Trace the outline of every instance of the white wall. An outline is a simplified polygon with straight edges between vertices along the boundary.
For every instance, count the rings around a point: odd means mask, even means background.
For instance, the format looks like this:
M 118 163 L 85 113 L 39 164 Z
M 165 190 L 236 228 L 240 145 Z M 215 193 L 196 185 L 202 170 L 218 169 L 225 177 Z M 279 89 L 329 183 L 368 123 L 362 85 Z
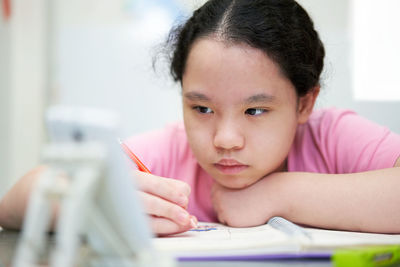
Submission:
M 325 63 L 321 81 L 322 81 L 322 88 L 317 105 L 320 107 L 331 106 L 346 107 L 352 104 L 351 72 L 350 59 L 350 41 L 348 37 L 350 35 L 349 20 L 349 0 L 333 0 L 329 1 L 311 0 L 300 0 L 299 3 L 306 9 L 313 20 L 316 28 L 325 47 L 326 53 Z
M 46 85 L 45 52 L 46 42 L 45 31 L 46 6 L 44 0 L 14 0 L 12 4 L 12 13 L 9 22 L 0 22 L 0 53 L 1 57 L 0 64 L 0 84 L 1 88 L 0 97 L 0 123 L 1 127 L 0 150 L 0 197 L 16 179 L 39 163 L 40 149 L 43 137 L 43 126 L 42 122 L 45 90 Z
M 352 22 L 352 1 L 346 0 L 332 0 L 328 1 L 312 0 L 298 0 L 302 5 L 310 14 L 313 19 L 317 29 L 319 31 L 327 53 L 322 82 L 323 88 L 317 104 L 320 107 L 326 107 L 333 106 L 352 109 L 364 116 L 378 123 L 388 127 L 395 132 L 400 133 L 400 117 L 396 114 L 400 114 L 400 101 L 367 101 L 354 98 L 353 76 L 354 72 L 354 58 L 353 49 L 354 35 Z M 393 94 L 398 94 L 399 88 L 399 84 L 393 84 Z M 382 0 L 374 4 L 384 4 Z M 371 51 L 371 53 L 379 53 L 379 51 Z M 371 78 L 367 76 L 363 78 L 367 80 Z M 385 79 L 388 77 L 382 76 L 381 79 Z M 379 94 L 379 88 L 375 89 Z M 399 53 L 397 50 L 392 53 Z M 392 32 L 396 34 L 396 29 Z M 371 63 L 371 68 L 374 67 Z
M 158 69 L 157 73 L 152 70 L 152 60 L 157 51 L 157 46 L 162 43 L 174 20 L 170 12 L 165 8 L 161 8 L 142 1 L 132 2 L 132 6 L 127 7 L 123 1 L 91 1 L 92 5 L 81 8 L 81 0 L 73 0 L 69 1 L 57 0 L 55 6 L 53 20 L 55 26 L 53 35 L 55 47 L 53 57 L 53 64 L 55 71 L 53 87 L 56 93 L 51 102 L 56 104 L 77 105 L 83 105 L 113 109 L 119 112 L 124 123 L 122 129 L 121 138 L 130 135 L 163 126 L 167 122 L 174 121 L 180 118 L 181 106 L 178 85 L 172 83 L 166 76 L 168 72 L 164 69 Z
M 10 103 L 9 101 L 11 93 L 10 86 L 10 74 L 11 72 L 9 67 L 10 61 L 10 48 L 11 44 L 10 31 L 10 22 L 5 20 L 2 17 L 0 20 L 0 149 L 0 198 L 8 184 L 7 178 L 9 175 L 10 170 L 9 165 L 9 158 L 10 146 L 9 142 L 10 138 L 10 131 L 8 130 L 10 126 Z
M 352 15 L 351 24 L 353 31 L 353 45 L 352 49 L 354 70 L 353 75 L 353 85 L 355 98 L 359 100 L 374 101 L 400 101 L 400 90 L 393 90 L 400 87 L 400 78 L 398 65 L 400 61 L 400 53 L 398 49 L 400 46 L 400 31 L 397 29 L 400 24 L 400 17 L 398 13 L 400 9 L 400 1 L 396 0 L 382 0 L 378 2 L 373 0 L 353 0 L 351 8 L 353 16 Z

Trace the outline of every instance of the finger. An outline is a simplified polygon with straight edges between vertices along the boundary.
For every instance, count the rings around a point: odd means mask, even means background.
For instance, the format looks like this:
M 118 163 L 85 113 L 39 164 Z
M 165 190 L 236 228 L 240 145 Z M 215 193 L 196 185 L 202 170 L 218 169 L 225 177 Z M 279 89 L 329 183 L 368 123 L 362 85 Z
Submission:
M 189 213 L 184 209 L 180 206 L 174 203 L 168 201 L 159 197 L 143 192 L 139 192 L 139 196 L 140 196 L 145 209 L 148 214 L 166 218 L 173 221 L 178 224 L 184 226 L 190 224 L 191 217 Z
M 175 222 L 165 218 L 154 216 L 150 216 L 150 225 L 153 232 L 157 235 L 161 236 L 175 234 L 187 231 L 193 228 L 190 224 L 186 225 L 180 225 L 175 223 Z
M 190 222 L 191 220 L 191 225 L 192 229 L 197 228 L 198 226 L 198 220 L 195 216 L 191 215 Z
M 223 214 L 219 213 L 217 217 L 218 217 L 218 221 L 222 224 L 227 225 L 227 223 L 223 216 Z
M 163 185 L 167 185 L 171 186 L 175 189 L 179 190 L 182 193 L 188 196 L 190 194 L 191 190 L 190 186 L 186 183 L 182 181 L 175 179 L 162 177 L 147 173 L 139 171 L 135 170 L 133 175 L 137 176 L 137 182 L 139 187 L 143 187 L 149 189 L 147 184 L 149 180 L 153 182 L 159 182 L 163 184 Z
M 162 198 L 175 203 L 179 205 L 184 208 L 186 208 L 189 201 L 188 197 L 190 193 L 190 187 L 188 184 L 178 180 L 156 176 L 151 174 L 144 173 L 136 170 L 135 174 L 137 182 L 138 188 L 143 191 Z

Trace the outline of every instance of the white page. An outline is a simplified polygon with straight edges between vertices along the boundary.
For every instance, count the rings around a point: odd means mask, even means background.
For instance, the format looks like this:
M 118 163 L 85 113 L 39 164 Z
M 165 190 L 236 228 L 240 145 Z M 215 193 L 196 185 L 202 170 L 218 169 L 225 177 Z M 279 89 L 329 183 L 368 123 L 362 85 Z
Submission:
M 201 256 L 205 257 L 209 256 L 246 255 L 263 255 L 277 253 L 294 253 L 310 251 L 316 252 L 329 251 L 333 249 L 341 247 L 367 245 L 400 244 L 400 235 L 378 234 L 355 232 L 329 230 L 309 228 L 303 228 L 309 237 L 293 236 L 278 230 L 267 224 L 255 227 L 245 228 L 234 228 L 215 223 L 199 223 L 200 229 L 211 229 L 208 231 L 190 231 L 166 237 L 153 239 L 155 247 L 163 251 L 171 253 L 177 256 Z
M 240 254 L 245 255 L 252 254 L 256 251 L 262 253 L 280 250 L 291 251 L 298 250 L 299 247 L 294 239 L 282 232 L 277 230 L 266 224 L 261 226 L 246 228 L 235 228 L 215 223 L 199 223 L 198 231 L 194 230 L 166 237 L 154 238 L 154 246 L 162 251 L 188 255 L 188 254 L 217 255 L 236 255 Z M 207 231 L 203 229 L 209 229 Z
M 327 230 L 310 228 L 306 228 L 306 230 L 310 235 L 312 239 L 310 246 L 310 248 L 333 248 L 347 246 L 375 245 L 392 244 L 400 244 L 400 235 L 396 234 L 383 234 L 367 233 L 357 232 L 343 231 Z

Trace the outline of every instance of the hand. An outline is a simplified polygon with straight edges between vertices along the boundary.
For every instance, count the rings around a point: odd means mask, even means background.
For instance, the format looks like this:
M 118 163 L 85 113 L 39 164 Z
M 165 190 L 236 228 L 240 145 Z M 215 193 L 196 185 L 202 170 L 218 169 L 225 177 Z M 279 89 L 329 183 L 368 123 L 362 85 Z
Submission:
M 189 185 L 181 181 L 173 179 L 161 177 L 139 171 L 135 171 L 137 185 L 140 191 L 139 195 L 144 206 L 146 212 L 149 216 L 150 220 L 151 228 L 156 235 L 167 235 L 186 231 L 197 226 L 197 218 L 189 214 L 186 209 L 189 201 L 190 187 Z
M 242 189 L 232 189 L 224 187 L 218 183 L 214 183 L 211 195 L 214 208 L 220 222 L 233 227 L 250 227 L 265 224 L 271 217 L 276 216 L 277 207 L 275 203 L 275 196 L 272 176 L 268 176 L 250 186 Z

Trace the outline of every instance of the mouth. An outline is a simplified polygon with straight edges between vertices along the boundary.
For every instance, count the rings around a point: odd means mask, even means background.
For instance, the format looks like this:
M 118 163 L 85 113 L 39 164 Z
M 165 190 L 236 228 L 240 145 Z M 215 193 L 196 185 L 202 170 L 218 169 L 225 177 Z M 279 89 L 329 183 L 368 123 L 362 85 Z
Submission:
M 221 173 L 226 174 L 236 174 L 241 172 L 249 167 L 249 165 L 243 164 L 233 159 L 223 159 L 214 164 L 214 165 Z

